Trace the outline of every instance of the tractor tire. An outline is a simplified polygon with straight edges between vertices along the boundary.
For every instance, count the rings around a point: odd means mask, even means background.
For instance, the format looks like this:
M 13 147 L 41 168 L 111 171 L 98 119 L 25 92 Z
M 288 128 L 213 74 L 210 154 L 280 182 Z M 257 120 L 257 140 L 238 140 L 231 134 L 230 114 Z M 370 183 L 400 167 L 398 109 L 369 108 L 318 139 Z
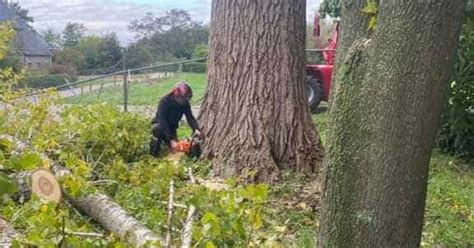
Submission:
M 314 114 L 318 112 L 318 107 L 322 99 L 323 95 L 323 91 L 322 82 L 314 77 L 315 76 L 307 75 L 306 89 L 307 99 L 310 110 L 311 113 Z

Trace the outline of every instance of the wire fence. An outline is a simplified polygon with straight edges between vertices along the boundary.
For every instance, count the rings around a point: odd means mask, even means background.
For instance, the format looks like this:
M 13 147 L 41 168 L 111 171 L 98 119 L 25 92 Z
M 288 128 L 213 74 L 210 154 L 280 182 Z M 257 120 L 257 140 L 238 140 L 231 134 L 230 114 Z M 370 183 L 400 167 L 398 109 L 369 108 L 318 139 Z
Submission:
M 191 104 L 195 106 L 199 105 L 202 99 L 205 86 L 206 57 L 197 59 L 185 60 L 138 68 L 127 69 L 103 75 L 89 76 L 81 76 L 77 82 L 68 82 L 55 88 L 65 104 L 77 104 L 86 105 L 102 103 L 106 103 L 118 106 L 124 111 L 131 111 L 143 114 L 143 115 L 152 116 L 160 98 L 169 92 L 175 83 L 184 80 L 190 84 L 194 91 L 194 95 Z M 35 91 L 26 95 L 31 98 L 43 91 Z M 197 111 L 196 106 L 193 110 Z
M 86 105 L 102 103 L 112 104 L 119 107 L 124 111 L 131 111 L 141 113 L 149 116 L 153 115 L 160 98 L 169 92 L 173 85 L 177 82 L 184 80 L 190 84 L 193 90 L 193 97 L 191 104 L 196 112 L 202 100 L 204 94 L 206 79 L 206 63 L 207 58 L 199 58 L 197 59 L 185 60 L 167 63 L 165 62 L 151 66 L 136 68 L 126 69 L 102 75 L 80 76 L 79 80 L 75 82 L 68 82 L 55 88 L 63 99 L 65 104 L 77 104 Z M 335 52 L 334 50 L 316 49 L 307 49 L 307 64 L 317 64 L 324 63 L 321 57 L 322 52 Z M 26 95 L 29 96 L 34 96 L 42 91 L 35 91 Z M 113 67 L 117 70 L 117 64 Z M 316 59 L 311 61 L 312 56 Z

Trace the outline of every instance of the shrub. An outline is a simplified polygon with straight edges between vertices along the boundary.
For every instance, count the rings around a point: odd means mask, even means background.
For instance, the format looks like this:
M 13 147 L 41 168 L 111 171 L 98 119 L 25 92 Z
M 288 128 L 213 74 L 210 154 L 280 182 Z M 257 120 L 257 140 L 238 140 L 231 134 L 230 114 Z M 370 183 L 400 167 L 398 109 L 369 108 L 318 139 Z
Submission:
M 198 45 L 197 45 L 192 55 L 192 58 L 203 58 L 208 56 L 208 52 L 209 50 L 207 44 L 200 44 Z
M 474 83 L 474 67 L 472 63 L 474 59 L 474 18 L 468 17 L 473 15 L 466 15 L 467 17 L 463 26 L 463 30 L 460 41 L 460 47 L 458 51 L 458 57 L 456 63 L 456 69 L 450 91 L 449 104 L 444 115 L 443 126 L 439 137 L 438 144 L 442 151 L 447 152 L 456 156 L 467 160 L 474 159 L 474 96 Z
M 50 70 L 50 74 L 65 74 L 69 76 L 68 80 L 72 81 L 76 81 L 78 73 L 76 68 L 72 66 L 68 65 L 54 64 L 51 68 Z
M 30 76 L 29 76 L 20 81 L 18 86 L 21 87 L 40 89 L 46 88 L 55 87 L 66 84 L 65 78 L 66 79 L 70 80 L 68 81 L 73 81 L 68 75 L 64 74 L 50 74 L 52 75 Z

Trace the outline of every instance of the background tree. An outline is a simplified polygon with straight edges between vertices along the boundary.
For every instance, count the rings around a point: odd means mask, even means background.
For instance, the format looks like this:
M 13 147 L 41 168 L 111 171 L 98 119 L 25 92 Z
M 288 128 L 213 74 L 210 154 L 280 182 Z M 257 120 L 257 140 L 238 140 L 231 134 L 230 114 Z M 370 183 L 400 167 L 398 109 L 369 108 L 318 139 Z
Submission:
M 184 58 L 191 58 L 196 46 L 200 44 L 207 44 L 208 40 L 208 27 L 203 25 L 199 22 L 192 20 L 191 16 L 185 10 L 172 9 L 162 16 L 156 17 L 152 13 L 148 13 L 140 19 L 135 20 L 130 23 L 129 28 L 135 35 L 137 39 L 132 47 L 141 47 L 140 50 L 147 49 L 149 54 L 151 54 L 155 60 L 170 60 Z
M 138 40 L 151 36 L 153 33 L 162 31 L 161 24 L 154 15 L 153 13 L 149 12 L 147 12 L 142 18 L 133 20 L 129 25 L 128 27 L 131 31 L 135 32 L 135 38 Z
M 53 28 L 49 27 L 43 33 L 42 31 L 42 36 L 44 39 L 52 48 L 56 50 L 61 48 L 61 34 L 56 32 Z
M 172 9 L 168 11 L 163 16 L 157 17 L 151 12 L 146 13 L 144 17 L 135 20 L 130 23 L 129 29 L 135 33 L 137 39 L 148 38 L 158 33 L 163 33 L 163 32 L 177 28 L 183 29 L 184 28 L 188 28 L 198 23 L 192 20 L 191 17 L 185 10 Z
M 15 73 L 19 74 L 21 70 L 22 70 L 24 66 L 22 60 L 21 61 L 21 56 L 19 52 L 15 46 L 14 42 L 12 42 L 8 44 L 9 48 L 7 52 L 4 57 L 0 60 L 0 68 L 11 68 Z
M 111 33 L 102 37 L 96 36 L 84 36 L 76 47 L 84 55 L 85 61 L 82 67 L 78 68 L 81 71 L 86 74 L 95 73 L 106 73 L 115 70 L 119 68 L 121 69 L 121 65 L 116 64 L 122 59 L 122 48 L 115 33 Z
M 11 86 L 15 84 L 22 75 L 22 71 L 15 71 L 15 68 L 10 67 L 9 65 L 5 63 L 5 59 L 11 51 L 12 43 L 15 33 L 13 26 L 9 22 L 0 23 L 0 102 L 6 102 L 10 101 L 8 94 L 4 95 L 5 91 L 9 91 L 8 90 Z
M 142 45 L 133 44 L 127 48 L 127 59 L 126 57 L 127 66 L 133 68 L 137 67 L 148 66 L 152 64 L 155 60 L 150 47 L 147 46 L 142 44 Z
M 305 52 L 305 0 L 279 1 L 281 2 L 222 0 L 212 2 L 210 45 L 208 72 L 208 82 L 204 101 L 202 105 L 200 118 L 206 138 L 202 157 L 214 160 L 214 171 L 221 176 L 248 176 L 257 181 L 272 180 L 281 170 L 286 169 L 302 172 L 315 171 L 322 156 L 318 135 L 311 120 L 305 96 L 305 74 L 304 70 Z
M 8 50 L 0 60 L 0 68 L 11 68 L 15 74 L 19 74 L 23 67 L 23 63 L 15 42 L 11 42 L 11 40 L 8 35 L 4 36 L 9 40 L 5 43 L 2 43 L 8 45 Z M 19 3 L 12 3 L 8 5 L 11 10 L 22 20 L 26 23 L 30 24 L 34 22 L 34 19 L 29 15 L 29 11 L 21 7 Z M 10 27 L 8 23 L 2 27 Z
M 101 49 L 102 67 L 111 67 L 117 64 L 122 58 L 122 47 L 118 38 L 116 34 L 117 33 L 110 33 L 102 37 Z
M 198 45 L 197 45 L 192 55 L 193 58 L 203 58 L 208 56 L 209 50 L 209 49 L 207 44 L 200 44 Z
M 455 155 L 468 161 L 474 159 L 474 80 L 474 0 L 469 0 L 466 13 L 457 56 L 456 64 L 456 68 L 451 86 L 450 95 L 447 108 L 444 114 L 444 121 L 442 130 L 439 137 L 439 146 L 444 151 Z
M 185 58 L 190 59 L 197 45 L 201 43 L 206 43 L 208 38 L 208 31 L 207 27 L 201 26 L 197 24 L 192 26 L 184 28 L 178 27 L 171 29 L 161 34 L 157 34 L 152 37 L 151 41 L 155 44 L 160 45 L 161 48 L 169 53 L 176 58 Z
M 1 33 L 0 40 L 0 67 L 6 71 L 13 72 L 16 74 L 20 73 L 20 72 L 23 67 L 22 63 L 14 42 L 12 42 L 15 35 L 15 30 L 14 32 L 13 26 L 11 22 L 0 23 L 0 35 Z
M 341 0 L 324 0 L 321 4 L 319 9 L 319 13 L 320 13 L 322 18 L 325 18 L 326 16 L 335 17 L 340 17 L 341 15 Z
M 67 47 L 71 47 L 76 46 L 84 35 L 85 29 L 86 31 L 84 24 L 74 23 L 68 22 L 62 33 L 63 42 L 63 46 L 67 48 Z
M 328 147 L 325 163 L 326 178 L 319 241 L 319 247 L 343 247 L 349 245 L 356 247 L 418 247 L 420 242 L 427 186 L 429 162 L 437 131 L 458 40 L 464 4 L 464 0 L 402 1 L 380 1 L 380 6 L 374 6 L 368 16 L 361 11 L 375 1 L 357 0 L 342 2 L 342 36 L 338 48 L 329 122 Z M 373 32 L 367 30 L 370 17 L 377 17 L 377 24 Z
M 11 40 L 12 40 L 15 34 L 15 33 L 11 25 L 11 23 L 5 22 L 4 23 L 0 23 L 0 59 L 3 59 L 7 54 L 10 49 Z
M 64 49 L 56 54 L 53 58 L 53 62 L 54 64 L 63 65 L 74 68 L 74 70 L 79 70 L 77 69 L 83 68 L 86 60 L 84 55 L 81 51 L 76 48 L 64 48 Z
M 34 18 L 29 15 L 29 10 L 25 9 L 22 8 L 19 3 L 13 3 L 8 6 L 22 19 L 22 20 L 29 24 L 30 24 L 34 22 Z
M 83 56 L 85 61 L 82 65 L 78 65 L 78 70 L 82 71 L 83 70 L 91 70 L 98 69 L 102 67 L 102 63 L 100 55 L 101 46 L 102 42 L 102 38 L 97 36 L 92 35 L 90 36 L 86 36 L 82 38 L 79 42 L 73 49 L 77 49 Z
M 67 68 L 69 70 L 78 71 L 82 74 L 99 74 L 111 72 L 121 68 L 121 65 L 118 65 L 122 58 L 122 48 L 118 39 L 115 33 L 110 33 L 102 37 L 93 35 L 89 36 L 83 36 L 80 40 L 78 44 L 70 47 L 66 47 L 56 53 L 53 59 L 53 62 L 56 68 L 60 71 Z

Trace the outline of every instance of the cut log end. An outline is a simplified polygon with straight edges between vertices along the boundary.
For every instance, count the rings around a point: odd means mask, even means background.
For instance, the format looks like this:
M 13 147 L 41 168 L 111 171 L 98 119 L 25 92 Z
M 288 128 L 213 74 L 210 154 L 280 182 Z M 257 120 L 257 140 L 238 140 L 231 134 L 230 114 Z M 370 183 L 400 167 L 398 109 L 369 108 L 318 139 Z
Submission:
M 36 194 L 39 198 L 58 203 L 61 199 L 61 190 L 59 184 L 56 179 L 54 175 L 48 171 L 44 169 L 38 169 L 32 173 L 31 178 L 31 184 L 32 192 Z

